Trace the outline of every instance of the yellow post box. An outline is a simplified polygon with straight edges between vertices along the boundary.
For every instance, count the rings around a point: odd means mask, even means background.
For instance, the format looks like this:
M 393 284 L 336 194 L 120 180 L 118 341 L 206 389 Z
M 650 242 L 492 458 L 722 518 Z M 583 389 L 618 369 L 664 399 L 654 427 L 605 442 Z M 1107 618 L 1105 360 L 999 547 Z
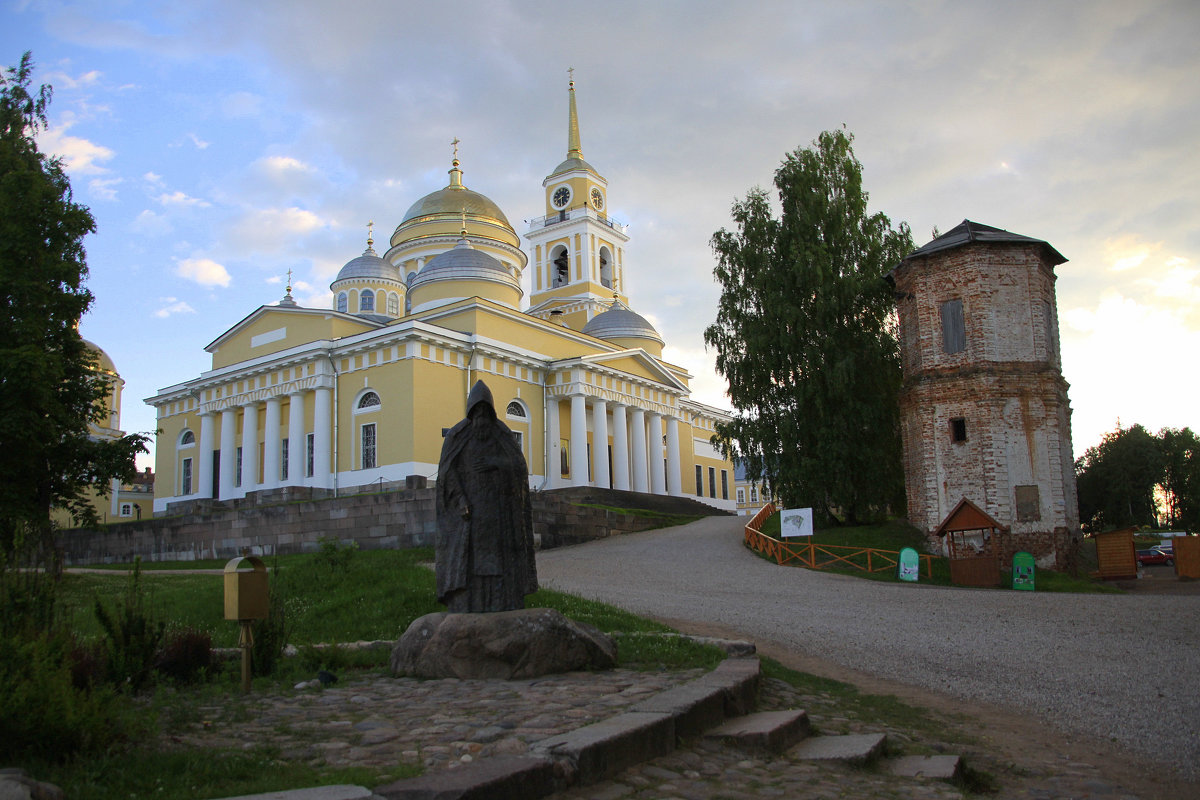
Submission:
M 256 557 L 246 555 L 229 560 L 224 569 L 225 619 L 240 621 L 239 646 L 242 651 L 241 667 L 243 692 L 248 693 L 251 687 L 251 664 L 253 641 L 252 620 L 267 618 L 269 609 L 268 574 L 264 563 Z
M 268 574 L 264 563 L 259 558 L 251 556 L 236 557 L 228 562 L 224 569 L 224 584 L 225 618 L 229 620 L 242 620 L 265 619 L 268 615 Z

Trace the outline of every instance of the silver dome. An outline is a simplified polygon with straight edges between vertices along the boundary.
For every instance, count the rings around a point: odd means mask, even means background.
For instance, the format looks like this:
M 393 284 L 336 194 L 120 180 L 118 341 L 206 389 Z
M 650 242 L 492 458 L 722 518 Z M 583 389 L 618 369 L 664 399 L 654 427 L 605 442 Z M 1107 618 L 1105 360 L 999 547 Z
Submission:
M 336 277 L 334 283 L 346 280 L 361 279 L 386 279 L 403 283 L 402 278 L 397 268 L 380 257 L 370 245 L 362 255 L 353 259 L 345 264 Z
M 651 339 L 663 345 L 663 341 L 655 329 L 645 318 L 629 309 L 618 300 L 614 300 L 609 309 L 594 317 L 583 327 L 582 332 L 588 335 L 607 340 L 631 338 Z
M 437 281 L 457 279 L 481 279 L 498 281 L 518 285 L 518 280 L 496 259 L 481 250 L 474 249 L 466 239 L 460 239 L 455 247 L 438 255 L 427 263 L 409 282 L 409 291 L 424 284 Z

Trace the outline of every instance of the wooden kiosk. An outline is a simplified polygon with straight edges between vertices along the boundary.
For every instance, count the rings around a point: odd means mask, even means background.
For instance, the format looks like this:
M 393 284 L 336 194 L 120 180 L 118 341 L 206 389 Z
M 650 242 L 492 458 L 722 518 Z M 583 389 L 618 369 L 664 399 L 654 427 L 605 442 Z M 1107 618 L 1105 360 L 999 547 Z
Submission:
M 1132 527 L 1098 534 L 1093 535 L 1096 547 L 1098 570 L 1093 576 L 1106 580 L 1132 579 L 1137 577 L 1138 567 L 1133 536 L 1136 528 Z
M 938 536 L 949 537 L 947 549 L 952 583 L 963 586 L 995 587 L 1001 585 L 1000 560 L 997 545 L 997 537 L 1008 530 L 968 499 L 964 497 L 934 532 Z

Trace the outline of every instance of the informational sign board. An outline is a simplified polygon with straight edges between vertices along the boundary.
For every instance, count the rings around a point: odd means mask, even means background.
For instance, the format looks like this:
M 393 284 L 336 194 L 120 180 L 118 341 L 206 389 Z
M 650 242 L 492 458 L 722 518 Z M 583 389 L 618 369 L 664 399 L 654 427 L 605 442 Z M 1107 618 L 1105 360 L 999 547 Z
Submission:
M 812 508 L 781 509 L 781 535 L 783 537 L 813 536 Z
M 910 547 L 905 547 L 900 551 L 898 561 L 898 576 L 901 581 L 916 582 L 919 580 L 920 561 L 919 555 L 916 550 Z
M 1025 551 L 1020 551 L 1013 555 L 1012 569 L 1013 589 L 1035 591 L 1035 559 L 1031 554 Z

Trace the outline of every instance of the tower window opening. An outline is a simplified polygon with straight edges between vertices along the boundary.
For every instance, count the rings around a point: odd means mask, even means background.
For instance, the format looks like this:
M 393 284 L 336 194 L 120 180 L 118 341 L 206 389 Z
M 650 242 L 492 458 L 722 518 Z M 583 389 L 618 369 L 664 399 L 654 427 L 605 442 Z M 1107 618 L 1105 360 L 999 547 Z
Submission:
M 965 326 L 962 299 L 955 299 L 943 303 L 941 307 L 941 315 L 943 334 L 943 349 L 946 354 L 954 354 L 966 350 Z
M 337 295 L 336 304 L 336 310 L 345 314 L 348 310 L 348 296 L 346 292 L 342 292 Z
M 951 438 L 952 442 L 957 443 L 961 443 L 967 441 L 967 432 L 966 421 L 964 417 L 957 417 L 950 420 Z
M 375 297 L 373 292 L 369 291 L 365 291 L 361 294 L 359 307 L 361 312 L 372 312 L 375 308 Z
M 569 281 L 569 265 L 567 253 L 565 248 L 560 248 L 556 253 L 553 263 L 553 268 L 552 287 L 554 288 L 566 285 Z
M 599 255 L 600 275 L 600 281 L 603 286 L 607 288 L 613 288 L 613 279 L 611 261 L 607 248 L 601 248 Z

